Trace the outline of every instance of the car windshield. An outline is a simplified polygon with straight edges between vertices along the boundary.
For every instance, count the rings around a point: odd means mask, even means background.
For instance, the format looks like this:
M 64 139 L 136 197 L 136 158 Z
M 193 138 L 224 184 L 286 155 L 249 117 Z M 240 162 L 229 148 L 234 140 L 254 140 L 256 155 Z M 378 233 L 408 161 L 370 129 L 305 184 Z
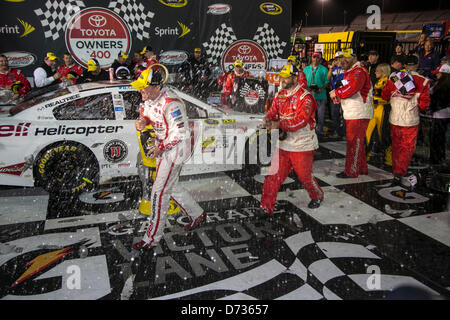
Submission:
M 62 87 L 58 84 L 51 86 L 45 88 L 34 90 L 25 96 L 22 103 L 10 109 L 10 115 L 12 116 L 29 108 L 41 102 L 50 100 L 54 98 L 62 96 L 71 92 L 66 88 Z

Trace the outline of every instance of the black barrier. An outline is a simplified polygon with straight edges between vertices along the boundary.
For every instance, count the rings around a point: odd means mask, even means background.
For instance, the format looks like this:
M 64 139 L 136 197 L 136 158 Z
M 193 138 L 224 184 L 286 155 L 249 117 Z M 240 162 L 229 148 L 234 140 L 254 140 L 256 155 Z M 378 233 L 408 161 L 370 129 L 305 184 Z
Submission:
M 268 82 L 265 80 L 261 80 L 246 78 L 235 77 L 233 87 L 233 92 L 232 94 L 235 99 L 232 99 L 232 106 L 233 110 L 255 114 L 256 113 L 265 113 L 265 105 L 268 94 Z

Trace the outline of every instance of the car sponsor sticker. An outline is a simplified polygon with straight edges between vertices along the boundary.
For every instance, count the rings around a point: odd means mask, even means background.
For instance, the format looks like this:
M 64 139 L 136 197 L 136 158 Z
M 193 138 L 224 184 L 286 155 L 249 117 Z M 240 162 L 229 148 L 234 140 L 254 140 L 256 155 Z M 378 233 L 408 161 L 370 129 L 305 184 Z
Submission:
M 31 124 L 32 123 L 19 123 L 16 125 L 0 125 L 0 137 L 19 136 L 28 136 L 28 131 Z
M 94 58 L 97 59 L 102 67 L 109 67 L 114 61 L 120 52 L 126 53 L 130 52 L 132 39 L 130 31 L 127 24 L 114 12 L 104 8 L 89 8 L 81 11 L 74 15 L 67 25 L 65 37 L 66 45 L 76 62 L 86 68 L 89 60 Z
M 23 51 L 10 51 L 3 54 L 7 57 L 9 66 L 11 68 L 22 68 L 26 67 L 35 63 L 37 59 L 35 55 L 31 53 Z
M 21 176 L 24 171 L 25 166 L 25 162 L 23 163 L 21 163 L 0 168 L 0 174 L 6 174 L 18 176 Z
M 211 119 L 207 119 L 203 121 L 205 122 L 204 123 L 211 125 L 218 125 L 219 123 L 219 121 L 217 120 Z
M 95 126 L 91 126 L 85 127 L 87 126 L 74 127 L 63 125 L 59 125 L 58 127 L 48 128 L 50 127 L 36 128 L 33 135 L 37 136 L 58 135 L 83 135 L 88 136 L 92 134 L 96 134 L 117 133 L 125 128 L 122 126 L 105 126 L 101 125 Z
M 282 13 L 283 11 L 282 7 L 279 5 L 275 3 L 269 2 L 265 2 L 260 5 L 260 10 L 264 13 L 270 15 L 278 15 Z
M 104 147 L 103 152 L 105 159 L 109 162 L 116 163 L 120 162 L 127 157 L 128 153 L 128 149 L 126 143 L 120 140 L 112 140 L 107 143 Z
M 231 6 L 227 4 L 219 3 L 217 4 L 215 4 L 208 6 L 208 9 L 207 14 L 218 15 L 222 15 L 230 12 L 231 10 Z

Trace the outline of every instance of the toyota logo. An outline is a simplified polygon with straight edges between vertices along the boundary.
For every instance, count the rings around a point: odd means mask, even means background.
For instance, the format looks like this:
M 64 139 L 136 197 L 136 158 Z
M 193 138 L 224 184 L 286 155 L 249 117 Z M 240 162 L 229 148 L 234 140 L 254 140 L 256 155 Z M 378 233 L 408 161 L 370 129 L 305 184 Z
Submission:
M 242 45 L 238 48 L 238 52 L 243 55 L 249 54 L 251 51 L 251 47 L 247 45 Z
M 100 15 L 93 15 L 89 17 L 88 21 L 91 26 L 99 28 L 99 27 L 103 27 L 107 22 L 105 17 Z

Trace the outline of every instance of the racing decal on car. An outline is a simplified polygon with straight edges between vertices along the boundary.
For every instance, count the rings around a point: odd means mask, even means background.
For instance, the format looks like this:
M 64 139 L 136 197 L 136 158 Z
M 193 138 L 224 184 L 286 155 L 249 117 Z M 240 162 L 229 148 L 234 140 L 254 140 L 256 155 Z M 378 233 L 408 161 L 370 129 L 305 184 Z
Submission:
M 23 163 L 21 163 L 4 167 L 0 168 L 0 174 L 7 174 L 12 175 L 21 176 L 24 171 L 25 166 L 25 162 Z
M 104 147 L 103 152 L 105 159 L 109 162 L 115 163 L 120 162 L 127 157 L 128 153 L 128 149 L 125 142 L 124 142 L 120 140 L 112 140 L 107 143 Z
M 0 125 L 0 137 L 19 136 L 27 136 L 28 134 L 28 130 L 31 124 L 32 123 L 19 123 L 17 126 L 13 125 Z
M 205 123 L 211 125 L 218 125 L 219 123 L 219 121 L 212 119 L 208 119 L 204 120 Z
M 62 104 L 75 100 L 79 99 L 80 97 L 80 95 L 79 94 L 75 94 L 75 95 L 67 97 L 64 98 L 53 102 L 48 103 L 41 107 L 37 108 L 37 110 L 38 112 L 46 110 L 48 108 L 49 108 Z
M 106 126 L 98 125 L 100 126 L 78 127 L 66 127 L 66 125 L 60 125 L 56 128 L 36 128 L 34 134 L 35 136 L 42 135 L 44 136 L 49 135 L 72 135 L 72 134 L 89 136 L 90 134 L 107 133 L 117 133 L 121 129 L 125 128 L 122 126 Z
M 213 137 L 202 137 L 202 153 L 213 152 L 215 152 L 215 145 L 216 137 L 212 136 Z

